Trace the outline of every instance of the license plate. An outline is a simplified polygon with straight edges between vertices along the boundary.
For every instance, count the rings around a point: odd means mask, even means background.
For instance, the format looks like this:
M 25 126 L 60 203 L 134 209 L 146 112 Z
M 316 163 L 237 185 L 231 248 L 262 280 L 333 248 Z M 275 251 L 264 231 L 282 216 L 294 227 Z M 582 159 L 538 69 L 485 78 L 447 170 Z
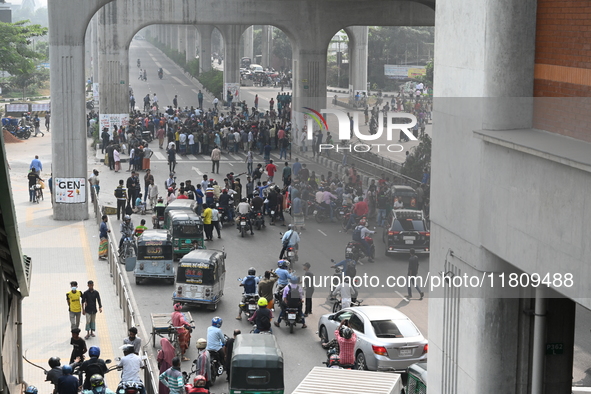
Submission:
M 416 240 L 416 237 L 415 236 L 403 236 L 403 240 L 414 240 L 412 241 Z
M 296 314 L 294 313 L 289 313 L 288 315 L 288 319 L 293 320 L 297 319 L 296 318 Z
M 343 215 L 344 215 L 344 211 L 340 211 L 340 214 Z
M 313 214 L 315 215 L 319 212 L 317 210 L 314 210 Z
M 158 264 L 158 262 L 154 261 L 153 263 L 152 261 L 152 266 L 156 267 Z
M 288 252 L 288 256 L 293 256 L 296 254 L 293 252 Z
M 249 304 L 248 309 L 251 310 L 256 310 L 256 307 L 258 307 L 254 304 Z
M 198 286 L 190 286 L 190 290 L 192 291 L 196 291 L 198 288 Z
M 404 357 L 408 356 L 412 356 L 412 349 L 400 349 L 399 352 L 399 356 Z
M 246 224 L 246 223 L 247 222 L 243 221 L 239 223 L 243 226 L 247 225 Z
M 414 244 L 414 241 L 412 240 L 405 240 L 405 244 Z

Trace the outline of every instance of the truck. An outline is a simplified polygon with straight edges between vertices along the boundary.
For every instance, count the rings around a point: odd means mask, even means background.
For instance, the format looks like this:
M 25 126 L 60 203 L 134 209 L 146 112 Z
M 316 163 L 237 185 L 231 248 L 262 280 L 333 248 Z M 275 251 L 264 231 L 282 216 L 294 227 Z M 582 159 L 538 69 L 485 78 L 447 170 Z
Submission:
M 329 368 L 323 367 L 314 367 L 291 394 L 340 394 L 344 393 L 369 394 L 399 394 L 403 392 L 403 382 L 400 374 L 394 373 L 370 371 Z

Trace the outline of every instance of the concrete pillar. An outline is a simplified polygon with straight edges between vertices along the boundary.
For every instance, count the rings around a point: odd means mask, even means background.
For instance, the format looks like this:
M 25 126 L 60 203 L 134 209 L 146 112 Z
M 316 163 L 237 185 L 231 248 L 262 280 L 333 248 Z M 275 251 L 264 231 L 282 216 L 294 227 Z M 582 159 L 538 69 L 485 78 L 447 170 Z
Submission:
M 200 25 L 196 27 L 199 34 L 199 42 L 200 54 L 199 52 L 200 60 L 199 66 L 200 68 L 200 72 L 206 72 L 210 70 L 212 66 L 211 61 L 212 47 L 211 38 L 214 27 L 211 25 Z
M 223 77 L 224 83 L 240 83 L 240 73 L 239 69 L 240 65 L 240 39 L 247 26 L 243 25 L 225 25 L 220 28 L 224 41 L 224 73 Z
M 179 26 L 178 25 L 177 35 L 178 39 L 177 40 L 177 50 L 181 53 L 183 53 L 186 49 L 186 34 L 187 26 L 183 25 Z
M 171 25 L 171 48 L 176 51 L 180 50 L 179 49 L 179 41 L 178 43 L 179 30 L 177 25 Z
M 272 45 L 272 26 L 266 25 L 262 25 L 262 32 L 261 36 L 262 40 L 262 51 L 261 66 L 265 68 L 269 67 L 270 63 L 270 57 Z M 253 61 L 254 63 L 254 58 Z
M 64 11 L 56 1 L 53 5 L 49 4 L 49 30 L 50 62 L 52 66 L 50 70 L 52 106 L 52 172 L 54 183 L 59 179 L 87 180 L 87 149 L 85 103 L 84 52 L 84 34 L 87 23 L 92 17 L 92 4 L 84 4 L 79 7 L 76 16 Z M 88 192 L 86 188 L 79 190 L 82 195 L 86 197 L 84 202 L 78 203 L 66 203 L 56 201 L 53 206 L 53 220 L 81 220 L 88 219 Z
M 196 53 L 196 30 L 195 26 L 191 25 L 187 25 L 185 31 L 185 45 L 186 61 L 187 63 L 195 59 Z
M 349 36 L 349 50 L 350 58 L 349 69 L 349 84 L 353 86 L 353 91 L 367 90 L 368 58 L 368 26 L 353 26 L 346 29 L 347 33 Z
M 89 23 L 86 30 L 85 39 L 85 78 L 92 76 L 92 34 L 93 28 L 92 23 Z
M 254 61 L 253 55 L 254 51 L 254 26 L 249 26 L 246 30 L 243 35 L 244 48 L 243 55 L 244 57 L 248 57 L 252 59 L 253 63 Z
M 129 113 L 129 97 L 128 93 L 129 77 L 129 58 L 127 49 L 121 41 L 125 38 L 121 28 L 122 24 L 118 17 L 121 13 L 116 10 L 117 3 L 113 2 L 105 5 L 99 12 L 99 24 L 101 32 L 99 39 L 99 58 L 101 66 L 99 72 L 99 77 L 101 89 L 99 91 L 100 114 L 125 114 Z
M 94 84 L 99 82 L 99 59 L 98 36 L 98 15 L 94 15 L 91 21 L 92 27 L 93 25 L 92 32 L 92 74 Z

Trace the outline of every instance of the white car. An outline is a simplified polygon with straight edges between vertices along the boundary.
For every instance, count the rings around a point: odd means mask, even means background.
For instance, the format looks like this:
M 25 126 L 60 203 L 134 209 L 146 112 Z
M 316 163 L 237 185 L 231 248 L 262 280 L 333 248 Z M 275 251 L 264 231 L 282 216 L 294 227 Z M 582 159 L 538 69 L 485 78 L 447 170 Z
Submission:
M 356 369 L 386 371 L 403 370 L 416 362 L 427 362 L 428 343 L 414 323 L 403 313 L 389 306 L 361 306 L 342 309 L 336 313 L 323 315 L 320 319 L 318 325 L 318 334 L 323 344 L 335 338 L 335 331 L 342 320 L 349 319 L 349 328 L 352 328 L 357 336 L 357 340 L 355 348 L 356 364 Z

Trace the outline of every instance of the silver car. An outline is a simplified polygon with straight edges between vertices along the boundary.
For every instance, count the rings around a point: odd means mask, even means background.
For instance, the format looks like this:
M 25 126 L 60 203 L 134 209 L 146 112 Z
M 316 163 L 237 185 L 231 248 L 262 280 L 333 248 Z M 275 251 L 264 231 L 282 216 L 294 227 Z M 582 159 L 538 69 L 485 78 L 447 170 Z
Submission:
M 428 342 L 423 336 L 413 322 L 403 313 L 389 306 L 361 306 L 342 309 L 338 313 L 322 315 L 318 324 L 318 333 L 323 344 L 335 338 L 335 331 L 342 320 L 349 319 L 349 325 L 354 331 L 357 336 L 357 343 L 355 347 L 356 363 L 357 368 L 381 371 L 403 370 L 415 363 L 427 361 Z

